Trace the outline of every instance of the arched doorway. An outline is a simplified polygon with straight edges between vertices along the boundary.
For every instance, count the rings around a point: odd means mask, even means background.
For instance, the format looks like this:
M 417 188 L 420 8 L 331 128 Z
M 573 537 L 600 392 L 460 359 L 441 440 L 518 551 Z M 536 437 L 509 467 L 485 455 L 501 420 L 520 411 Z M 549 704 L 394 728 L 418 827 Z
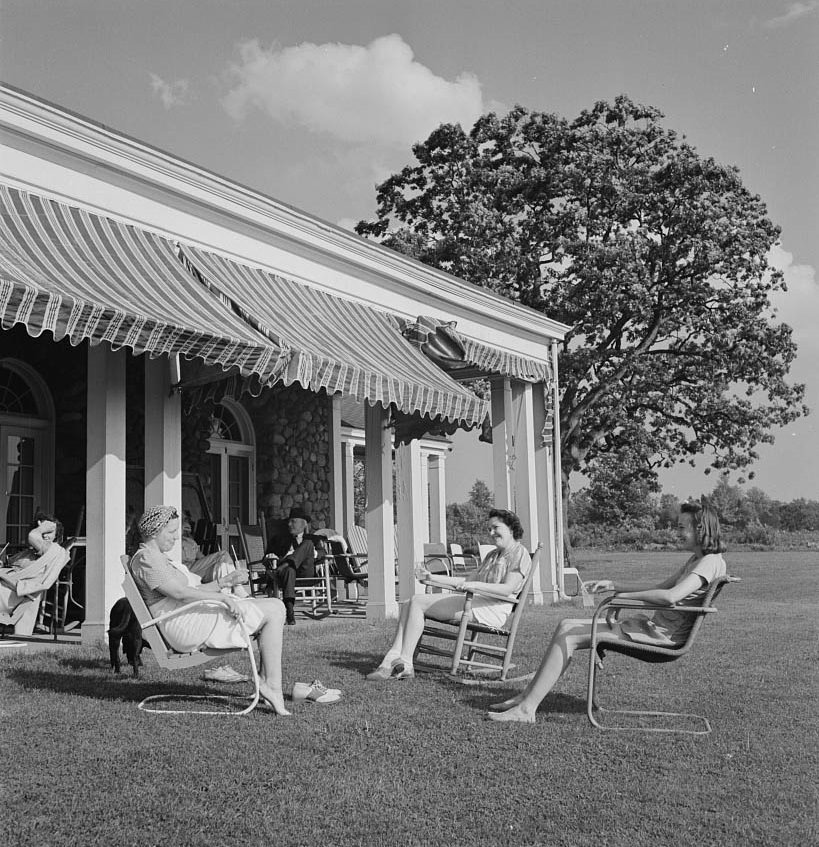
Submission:
M 240 549 L 236 523 L 251 523 L 256 511 L 256 484 L 255 435 L 251 420 L 243 407 L 234 400 L 224 399 L 215 409 L 210 421 L 208 454 L 211 458 L 211 512 L 217 525 L 217 534 L 220 538 L 222 550 L 229 551 L 232 545 L 238 554 Z
M 25 547 L 28 529 L 37 510 L 52 512 L 54 496 L 54 407 L 51 395 L 43 379 L 30 365 L 12 358 L 2 358 L 0 362 L 0 470 L 2 477 L 0 488 L 0 539 L 7 541 L 9 552 Z

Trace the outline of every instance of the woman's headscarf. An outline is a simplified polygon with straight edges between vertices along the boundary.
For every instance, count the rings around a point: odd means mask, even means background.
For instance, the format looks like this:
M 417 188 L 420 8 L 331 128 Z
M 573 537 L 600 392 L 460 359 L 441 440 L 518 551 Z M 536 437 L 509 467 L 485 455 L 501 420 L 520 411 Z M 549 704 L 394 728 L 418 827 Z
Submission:
M 143 539 L 146 540 L 154 536 L 160 531 L 172 520 L 178 518 L 178 514 L 176 508 L 162 505 L 158 505 L 150 508 L 144 512 L 138 523 L 138 528 Z

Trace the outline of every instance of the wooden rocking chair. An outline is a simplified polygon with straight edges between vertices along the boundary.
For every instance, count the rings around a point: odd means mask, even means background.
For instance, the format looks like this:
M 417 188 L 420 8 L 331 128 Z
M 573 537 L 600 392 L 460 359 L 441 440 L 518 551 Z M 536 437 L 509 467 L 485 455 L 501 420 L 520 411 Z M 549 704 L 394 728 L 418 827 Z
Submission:
M 532 556 L 531 567 L 518 593 L 510 596 L 482 591 L 478 592 L 466 591 L 464 612 L 460 619 L 443 623 L 435 621 L 427 621 L 415 652 L 451 658 L 450 673 L 456 676 L 460 667 L 483 674 L 499 673 L 498 681 L 506 680 L 509 671 L 512 667 L 512 653 L 519 625 L 534 574 L 539 565 L 542 544 L 539 544 Z M 472 599 L 476 596 L 490 597 L 512 603 L 513 609 L 506 627 L 498 628 L 485 625 L 471 619 Z M 428 639 L 442 639 L 454 641 L 455 645 L 453 651 L 430 643 Z M 474 658 L 477 654 L 495 658 L 494 662 Z M 420 664 L 420 668 L 433 666 Z

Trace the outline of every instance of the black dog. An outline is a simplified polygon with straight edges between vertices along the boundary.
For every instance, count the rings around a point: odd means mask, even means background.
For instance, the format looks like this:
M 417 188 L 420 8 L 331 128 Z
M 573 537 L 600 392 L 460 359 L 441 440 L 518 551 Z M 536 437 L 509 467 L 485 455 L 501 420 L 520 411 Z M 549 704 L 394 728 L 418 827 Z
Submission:
M 140 655 L 143 647 L 142 630 L 129 602 L 126 598 L 121 598 L 114 605 L 110 614 L 108 635 L 110 659 L 111 666 L 118 675 L 121 671 L 120 656 L 120 642 L 130 665 L 133 669 L 133 674 L 136 679 L 139 675 L 138 668 L 142 663 Z

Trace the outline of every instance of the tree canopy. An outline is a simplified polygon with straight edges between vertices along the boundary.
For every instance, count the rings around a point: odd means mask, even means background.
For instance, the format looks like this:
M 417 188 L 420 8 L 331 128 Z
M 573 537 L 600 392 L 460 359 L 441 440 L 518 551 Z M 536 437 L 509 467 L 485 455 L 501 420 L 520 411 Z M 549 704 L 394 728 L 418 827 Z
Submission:
M 775 321 L 769 294 L 784 287 L 782 275 L 768 264 L 767 253 L 780 235 L 761 199 L 744 188 L 737 169 L 698 154 L 683 138 L 661 124 L 662 113 L 621 96 L 612 103 L 600 102 L 571 120 L 517 106 L 506 115 L 484 114 L 467 134 L 459 125 L 442 125 L 413 149 L 416 161 L 377 187 L 377 219 L 358 223 L 357 231 L 426 263 L 503 294 L 571 326 L 560 354 L 561 430 L 565 495 L 571 472 L 610 474 L 613 457 L 629 457 L 620 467 L 621 484 L 656 477 L 656 470 L 706 453 L 713 468 L 738 469 L 754 462 L 757 444 L 774 440 L 770 432 L 808 411 L 802 404 L 804 387 L 786 380 L 796 349 L 789 326 Z

